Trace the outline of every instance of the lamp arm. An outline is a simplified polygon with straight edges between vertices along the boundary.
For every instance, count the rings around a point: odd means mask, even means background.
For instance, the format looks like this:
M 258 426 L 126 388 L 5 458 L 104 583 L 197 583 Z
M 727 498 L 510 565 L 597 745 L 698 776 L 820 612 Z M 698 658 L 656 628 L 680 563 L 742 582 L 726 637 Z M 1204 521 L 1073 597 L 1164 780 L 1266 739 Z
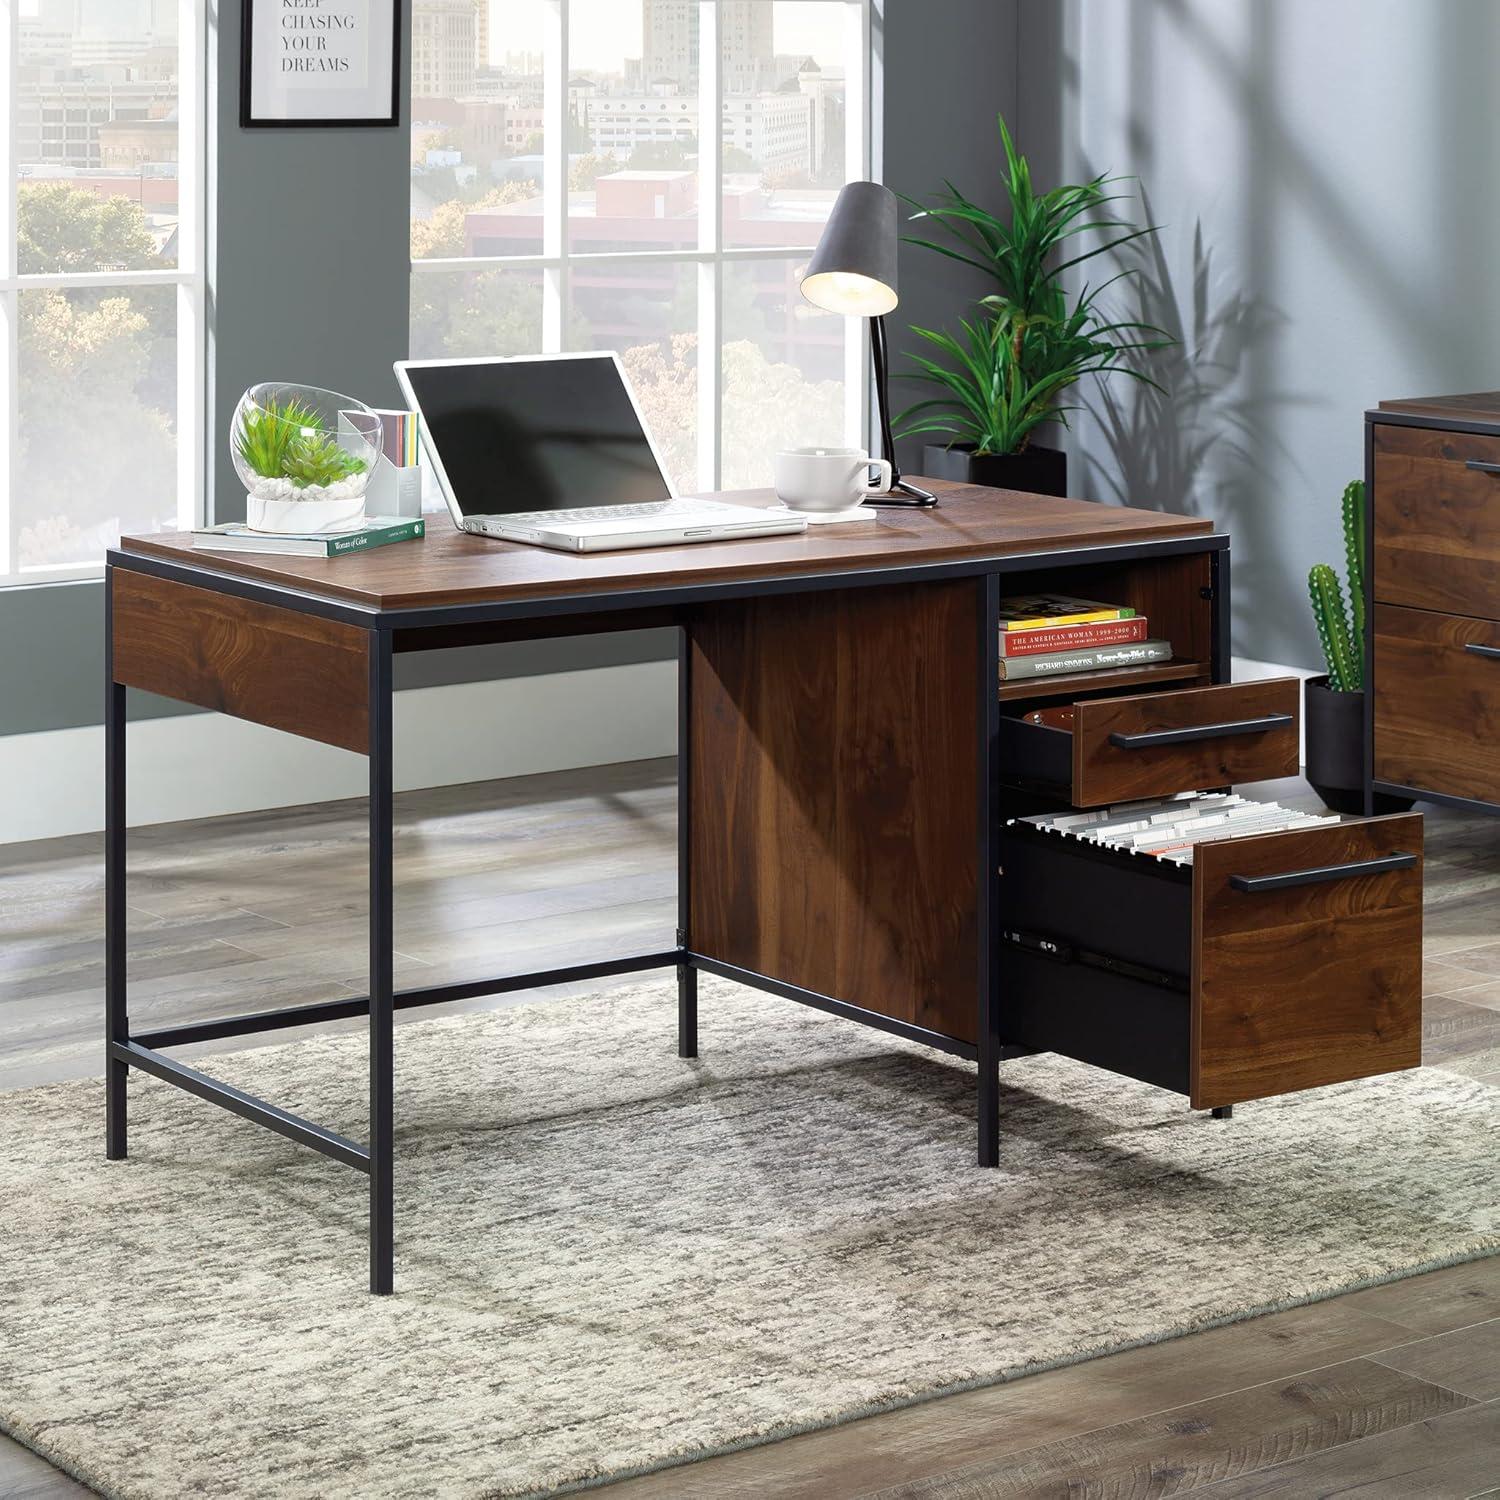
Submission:
M 881 443 L 880 456 L 889 460 L 892 467 L 893 483 L 901 478 L 897 460 L 891 422 L 888 386 L 889 381 L 888 350 L 884 316 L 871 318 L 871 342 L 878 411 L 879 434 Z
M 892 471 L 892 482 L 889 494 L 868 497 L 866 503 L 931 507 L 937 504 L 935 496 L 903 479 L 898 465 L 890 415 L 888 386 L 889 382 L 888 351 L 884 316 L 871 318 L 871 342 L 877 400 L 880 443 L 879 455 L 889 460 Z

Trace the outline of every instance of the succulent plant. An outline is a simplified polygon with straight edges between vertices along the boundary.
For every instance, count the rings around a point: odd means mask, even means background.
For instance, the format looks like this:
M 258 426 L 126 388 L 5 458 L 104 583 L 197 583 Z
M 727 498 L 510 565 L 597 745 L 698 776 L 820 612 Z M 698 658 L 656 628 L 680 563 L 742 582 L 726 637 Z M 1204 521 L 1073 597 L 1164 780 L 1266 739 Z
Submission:
M 266 478 L 288 478 L 296 488 L 327 485 L 364 471 L 367 463 L 347 451 L 321 425 L 317 412 L 293 396 L 283 401 L 272 401 L 264 407 L 248 406 L 242 413 L 233 438 L 242 461 L 256 474 Z
M 233 437 L 242 460 L 256 474 L 269 478 L 283 477 L 286 453 L 293 440 L 319 425 L 316 413 L 294 397 L 282 402 L 272 402 L 266 407 L 247 406 L 242 413 Z
M 298 488 L 329 485 L 365 470 L 366 462 L 341 447 L 333 437 L 325 433 L 312 432 L 295 437 L 288 445 L 282 460 L 282 473 Z
M 1350 606 L 1347 610 L 1339 578 L 1330 564 L 1317 564 L 1309 572 L 1309 588 L 1313 613 L 1328 668 L 1329 687 L 1337 692 L 1362 690 L 1365 633 L 1364 566 L 1365 544 L 1365 489 L 1363 481 L 1355 480 L 1346 485 L 1341 501 Z

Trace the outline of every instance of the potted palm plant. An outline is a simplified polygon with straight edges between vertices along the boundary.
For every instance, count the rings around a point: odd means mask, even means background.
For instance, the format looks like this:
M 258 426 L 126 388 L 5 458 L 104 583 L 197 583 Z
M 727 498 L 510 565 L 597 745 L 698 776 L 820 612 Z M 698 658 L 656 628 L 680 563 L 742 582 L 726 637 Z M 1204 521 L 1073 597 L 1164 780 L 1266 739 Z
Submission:
M 1102 177 L 1036 194 L 1026 158 L 1018 153 L 1003 116 L 998 123 L 1004 155 L 1008 217 L 1000 219 L 964 196 L 951 182 L 931 205 L 907 198 L 917 220 L 942 231 L 943 239 L 912 236 L 906 241 L 983 271 L 996 285 L 955 333 L 913 326 L 912 332 L 936 349 L 936 356 L 913 355 L 918 372 L 908 377 L 938 386 L 941 394 L 910 406 L 900 419 L 903 435 L 943 434 L 947 442 L 924 445 L 922 473 L 972 483 L 1054 494 L 1066 494 L 1066 454 L 1031 441 L 1037 428 L 1051 421 L 1067 424 L 1066 393 L 1086 376 L 1119 373 L 1161 389 L 1131 362 L 1136 353 L 1172 344 L 1163 330 L 1141 322 L 1106 320 L 1098 301 L 1107 287 L 1132 271 L 1121 271 L 1098 286 L 1069 293 L 1063 282 L 1074 268 L 1156 231 L 1113 216 L 1107 206 L 1126 196 L 1108 190 L 1123 179 Z M 1101 233 L 1103 240 L 1068 256 L 1069 242 L 1086 233 Z
M 1320 562 L 1309 571 L 1309 590 L 1313 613 L 1328 670 L 1326 674 L 1307 678 L 1304 685 L 1304 721 L 1306 741 L 1306 779 L 1327 807 L 1342 814 L 1364 812 L 1365 758 L 1365 687 L 1363 677 L 1366 622 L 1364 573 L 1366 508 L 1364 481 L 1354 480 L 1345 487 L 1341 500 L 1349 599 L 1347 610 L 1339 577 L 1332 566 Z M 1380 793 L 1375 800 L 1375 812 L 1399 812 L 1411 808 L 1411 800 Z

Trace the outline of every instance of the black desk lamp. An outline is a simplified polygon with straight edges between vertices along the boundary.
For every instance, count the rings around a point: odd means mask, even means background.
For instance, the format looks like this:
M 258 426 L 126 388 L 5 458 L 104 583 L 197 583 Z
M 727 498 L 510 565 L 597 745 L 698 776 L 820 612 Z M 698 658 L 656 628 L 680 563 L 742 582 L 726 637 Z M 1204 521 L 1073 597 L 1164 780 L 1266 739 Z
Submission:
M 855 181 L 842 187 L 799 287 L 811 304 L 833 313 L 869 318 L 882 447 L 876 455 L 892 462 L 892 491 L 866 497 L 869 505 L 936 506 L 936 497 L 902 479 L 897 465 L 889 413 L 888 362 L 884 316 L 897 306 L 898 201 L 891 190 L 875 182 Z

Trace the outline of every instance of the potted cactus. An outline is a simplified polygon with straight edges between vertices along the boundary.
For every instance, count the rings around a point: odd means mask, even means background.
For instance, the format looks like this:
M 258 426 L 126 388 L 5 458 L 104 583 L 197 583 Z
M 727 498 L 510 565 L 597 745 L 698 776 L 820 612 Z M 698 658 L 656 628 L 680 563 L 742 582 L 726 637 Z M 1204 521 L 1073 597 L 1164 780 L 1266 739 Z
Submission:
M 1341 501 L 1349 598 L 1347 607 L 1338 575 L 1328 563 L 1315 564 L 1308 573 L 1311 604 L 1328 670 L 1325 675 L 1308 678 L 1304 685 L 1304 718 L 1306 737 L 1306 778 L 1327 807 L 1340 813 L 1364 812 L 1365 762 L 1364 658 L 1365 654 L 1365 485 L 1357 479 L 1345 487 Z M 1410 808 L 1410 800 L 1381 795 L 1376 800 L 1376 811 L 1391 812 Z

